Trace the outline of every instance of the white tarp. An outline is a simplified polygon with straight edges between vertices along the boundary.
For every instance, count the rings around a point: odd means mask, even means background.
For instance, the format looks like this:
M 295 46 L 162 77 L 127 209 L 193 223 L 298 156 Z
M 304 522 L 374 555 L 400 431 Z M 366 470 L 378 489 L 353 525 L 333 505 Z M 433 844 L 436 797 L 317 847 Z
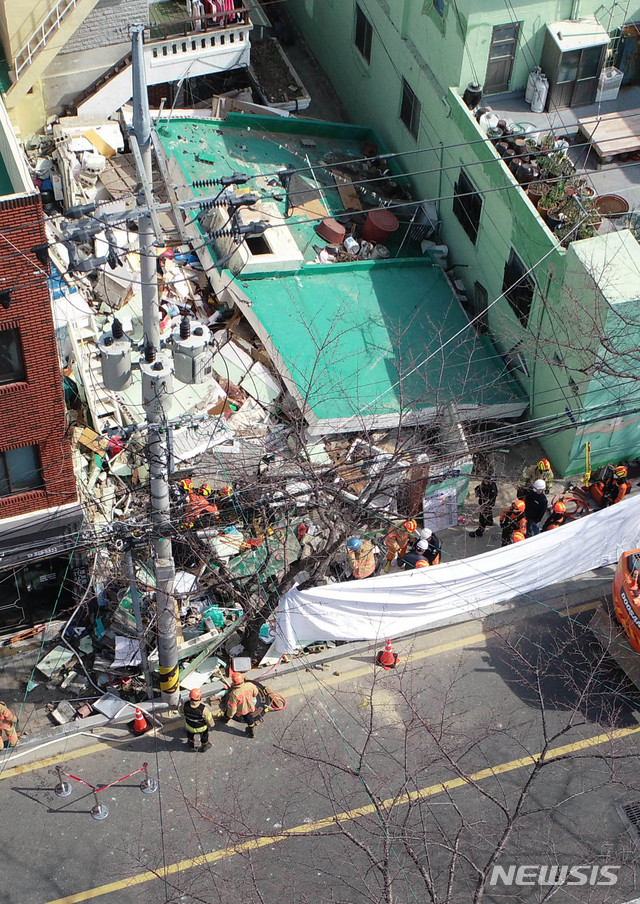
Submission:
M 281 598 L 278 609 L 275 648 L 280 653 L 293 651 L 300 641 L 308 643 L 314 640 L 379 640 L 416 631 L 449 617 L 481 609 L 571 578 L 599 567 L 617 562 L 622 552 L 640 546 L 640 498 L 640 493 L 621 503 L 525 541 L 483 554 L 433 567 L 299 591 L 295 587 Z

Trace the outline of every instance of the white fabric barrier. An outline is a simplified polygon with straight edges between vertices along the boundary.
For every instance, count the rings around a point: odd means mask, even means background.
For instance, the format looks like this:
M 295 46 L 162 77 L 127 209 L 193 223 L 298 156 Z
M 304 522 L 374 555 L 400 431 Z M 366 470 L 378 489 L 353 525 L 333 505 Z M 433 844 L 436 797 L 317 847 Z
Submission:
M 298 644 L 319 640 L 360 640 L 375 641 L 416 631 L 445 618 L 487 607 L 568 579 L 596 568 L 617 562 L 622 552 L 640 546 L 640 498 L 638 494 L 614 506 L 579 519 L 560 528 L 487 553 L 433 567 L 324 586 L 302 591 L 293 588 L 281 598 L 277 612 L 275 649 L 278 653 L 293 652 Z

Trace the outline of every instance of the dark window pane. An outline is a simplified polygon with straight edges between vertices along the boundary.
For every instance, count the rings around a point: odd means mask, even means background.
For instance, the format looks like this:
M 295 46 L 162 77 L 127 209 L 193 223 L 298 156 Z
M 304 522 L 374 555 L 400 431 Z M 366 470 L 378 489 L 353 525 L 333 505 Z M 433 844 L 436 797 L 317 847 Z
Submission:
M 403 90 L 400 114 L 400 118 L 414 138 L 418 137 L 421 106 L 415 94 L 406 81 L 403 78 L 402 83 Z
M 25 372 L 19 333 L 18 329 L 6 329 L 0 331 L 0 385 L 5 385 L 11 383 L 24 381 L 25 377 Z
M 359 5 L 356 3 L 356 16 L 355 43 L 357 48 L 367 62 L 370 62 L 371 52 L 372 32 L 372 28 L 371 24 L 362 11 Z
M 514 312 L 523 326 L 527 327 L 535 286 L 533 281 L 525 266 L 512 249 L 504 271 L 503 292 Z
M 454 189 L 453 211 L 471 240 L 474 244 L 477 238 L 482 205 L 482 197 L 476 192 L 475 187 L 462 169 Z
M 593 78 L 598 74 L 602 50 L 601 46 L 586 48 L 582 51 L 578 78 Z
M 433 0 L 433 5 L 436 11 L 442 16 L 444 15 L 444 10 L 445 0 Z
M 37 446 L 27 446 L 16 449 L 0 452 L 0 495 L 4 496 L 41 488 L 43 483 L 40 459 Z

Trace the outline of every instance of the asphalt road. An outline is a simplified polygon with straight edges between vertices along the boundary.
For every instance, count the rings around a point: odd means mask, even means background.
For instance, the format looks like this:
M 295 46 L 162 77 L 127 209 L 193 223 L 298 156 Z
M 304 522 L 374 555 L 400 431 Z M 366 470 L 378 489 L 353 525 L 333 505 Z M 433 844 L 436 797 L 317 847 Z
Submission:
M 169 723 L 158 734 L 132 738 L 116 730 L 61 749 L 47 748 L 35 762 L 8 761 L 0 777 L 0 806 L 3 817 L 3 904 L 72 904 L 92 900 L 122 904 L 170 902 L 213 904 L 306 904 L 326 902 L 430 901 L 457 904 L 476 901 L 620 904 L 638 898 L 638 849 L 616 807 L 640 801 L 638 750 L 640 697 L 586 628 L 595 604 L 573 601 L 569 618 L 536 603 L 507 619 L 470 622 L 397 643 L 401 661 L 395 672 L 375 668 L 368 652 L 266 683 L 287 697 L 286 710 L 268 714 L 252 742 L 233 722 L 212 732 L 213 747 L 203 754 L 186 749 L 179 722 Z M 143 766 L 160 782 L 156 794 L 142 794 L 139 773 L 99 794 L 110 811 L 104 821 L 92 820 L 93 792 L 72 778 L 69 797 L 55 796 L 56 766 L 93 785 L 107 784 Z M 540 869 L 582 866 L 573 884 L 539 886 Z M 503 884 L 520 868 L 521 886 Z M 590 885 L 613 876 L 616 885 Z M 504 867 L 491 885 L 494 865 Z M 484 873 L 484 897 L 476 897 Z

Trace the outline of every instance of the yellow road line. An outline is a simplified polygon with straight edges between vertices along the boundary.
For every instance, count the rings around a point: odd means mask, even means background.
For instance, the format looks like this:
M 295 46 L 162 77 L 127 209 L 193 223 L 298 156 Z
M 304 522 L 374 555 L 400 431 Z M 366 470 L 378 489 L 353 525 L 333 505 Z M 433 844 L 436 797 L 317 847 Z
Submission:
M 294 826 L 277 835 L 265 836 L 205 854 L 179 861 L 169 865 L 161 872 L 146 871 L 130 878 L 109 883 L 51 901 L 45 904 L 78 904 L 102 896 L 181 873 L 194 868 L 230 858 L 239 854 L 283 842 L 292 837 L 311 834 L 323 829 L 376 813 L 376 805 L 370 804 L 320 819 L 312 823 Z M 382 802 L 380 807 L 390 810 L 413 801 L 423 800 L 477 782 L 535 764 L 542 756 L 538 753 L 480 770 L 466 778 L 461 777 L 430 785 Z M 604 743 L 629 737 L 640 732 L 640 725 L 595 736 L 551 749 L 545 757 L 545 761 L 550 761 L 572 753 L 592 748 Z
M 31 763 L 8 768 L 0 773 L 0 780 L 53 766 L 99 752 L 103 750 L 105 741 L 64 754 L 60 754 Z M 420 651 L 414 652 L 403 656 L 403 662 L 407 664 L 477 643 L 495 635 L 497 631 L 491 630 L 470 635 Z M 343 672 L 338 676 L 316 677 L 322 686 L 330 686 L 340 682 L 347 678 L 352 679 L 371 674 L 372 665 L 366 665 L 357 669 Z M 289 698 L 306 692 L 312 683 L 305 685 L 298 685 L 283 689 L 280 693 Z M 580 605 L 559 614 L 563 617 L 596 607 L 600 602 Z M 171 728 L 178 724 L 178 719 L 164 724 L 163 728 Z M 111 739 L 112 743 L 117 743 L 116 739 Z

